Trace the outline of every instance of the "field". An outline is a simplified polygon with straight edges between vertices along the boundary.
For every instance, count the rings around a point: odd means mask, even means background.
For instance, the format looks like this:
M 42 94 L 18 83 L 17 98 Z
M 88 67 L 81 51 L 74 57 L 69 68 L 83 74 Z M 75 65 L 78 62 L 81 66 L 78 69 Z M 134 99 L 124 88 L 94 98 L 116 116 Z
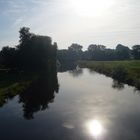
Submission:
M 84 67 L 92 69 L 100 73 L 102 73 L 115 79 L 121 82 L 126 83 L 130 85 L 132 85 L 139 89 L 140 89 L 140 60 L 134 60 L 130 61 L 79 61 L 78 63 L 80 67 Z

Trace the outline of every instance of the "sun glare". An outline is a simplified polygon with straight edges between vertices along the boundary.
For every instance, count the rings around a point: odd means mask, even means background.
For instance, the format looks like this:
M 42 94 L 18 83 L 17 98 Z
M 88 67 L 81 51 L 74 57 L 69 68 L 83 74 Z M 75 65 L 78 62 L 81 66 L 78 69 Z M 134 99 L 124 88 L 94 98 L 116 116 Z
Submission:
M 108 10 L 108 8 L 110 8 L 113 3 L 113 0 L 70 0 L 74 9 L 78 15 L 85 16 L 89 17 L 98 16 L 102 14 Z
M 87 123 L 87 127 L 89 131 L 90 134 L 95 137 L 100 136 L 102 134 L 103 130 L 102 123 L 101 125 L 100 121 L 96 120 L 92 120 Z

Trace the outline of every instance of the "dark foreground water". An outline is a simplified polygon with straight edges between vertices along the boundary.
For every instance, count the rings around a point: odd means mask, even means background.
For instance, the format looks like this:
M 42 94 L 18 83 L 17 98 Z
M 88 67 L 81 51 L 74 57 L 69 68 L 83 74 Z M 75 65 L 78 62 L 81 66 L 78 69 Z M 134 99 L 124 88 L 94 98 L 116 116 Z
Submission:
M 112 79 L 100 74 L 90 70 L 86 69 L 80 69 L 76 70 L 58 73 L 59 89 L 59 93 L 52 96 L 56 97 L 44 97 L 40 96 L 36 98 L 36 94 L 34 97 L 26 96 L 22 97 L 25 103 L 19 101 L 21 97 L 17 96 L 10 100 L 4 105 L 0 109 L 0 140 L 140 140 L 140 93 L 133 88 L 126 85 L 120 84 Z

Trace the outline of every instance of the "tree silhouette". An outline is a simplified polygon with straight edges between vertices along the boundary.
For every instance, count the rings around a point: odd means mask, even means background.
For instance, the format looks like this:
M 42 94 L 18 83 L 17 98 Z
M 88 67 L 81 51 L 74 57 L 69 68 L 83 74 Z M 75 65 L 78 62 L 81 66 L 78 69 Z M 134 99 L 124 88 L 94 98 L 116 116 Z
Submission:
M 11 48 L 8 46 L 4 46 L 6 47 L 3 47 L 0 53 L 1 59 L 1 63 L 4 67 L 9 68 L 14 68 L 16 66 L 17 62 L 17 52 L 15 48 Z
M 56 63 L 56 57 L 57 47 L 57 43 L 52 44 L 52 40 L 51 37 L 45 36 L 36 35 L 32 33 L 30 33 L 30 29 L 28 27 L 24 27 L 20 29 L 19 34 L 19 39 L 20 37 L 19 43 L 20 44 L 16 45 L 16 48 L 4 47 L 0 53 L 1 59 L 2 64 L 6 67 L 11 68 L 9 69 L 13 68 L 25 70 L 32 70 L 36 71 L 37 70 L 46 69 L 50 62 L 52 63 Z
M 116 46 L 116 51 L 117 59 L 120 60 L 126 60 L 130 58 L 130 49 L 127 47 L 123 45 L 119 44 Z
M 140 45 L 136 45 L 132 47 L 132 54 L 135 60 L 136 59 L 140 59 Z

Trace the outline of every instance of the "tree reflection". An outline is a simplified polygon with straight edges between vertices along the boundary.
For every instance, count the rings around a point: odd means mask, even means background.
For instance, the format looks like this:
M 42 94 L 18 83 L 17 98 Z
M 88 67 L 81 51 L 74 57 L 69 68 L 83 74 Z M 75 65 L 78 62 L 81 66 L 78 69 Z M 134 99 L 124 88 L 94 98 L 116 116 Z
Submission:
M 114 80 L 113 81 L 112 87 L 115 89 L 121 90 L 124 89 L 124 84 L 118 81 Z
M 76 68 L 77 64 L 75 62 L 67 61 L 69 62 L 64 62 L 59 65 L 57 70 L 59 71 L 57 72 L 65 72 L 70 70 L 74 70 Z
M 59 89 L 56 66 L 55 64 L 49 64 L 47 68 L 42 71 L 32 72 L 34 71 L 22 72 L 16 72 L 18 71 L 12 72 L 13 71 L 2 73 L 3 74 L 0 73 L 1 78 L 0 81 L 0 107 L 3 107 L 8 101 L 12 99 L 16 96 L 19 96 L 19 103 L 20 103 L 24 104 L 22 106 L 24 114 L 24 118 L 28 119 L 32 119 L 35 112 L 46 109 L 47 108 L 49 103 L 54 101 L 55 93 L 57 93 Z
M 48 104 L 53 102 L 55 97 L 55 92 L 58 93 L 59 88 L 58 83 L 57 74 L 56 70 L 52 71 L 51 69 L 51 72 L 46 72 L 41 75 L 38 80 L 37 80 L 23 93 L 19 95 L 19 103 L 23 103 L 22 108 L 23 106 L 24 118 L 27 119 L 33 119 L 34 117 L 34 113 L 39 111 L 44 110 L 47 108 L 48 108 Z
M 96 72 L 96 71 L 92 69 L 88 69 L 89 73 L 91 74 L 95 74 Z
M 74 77 L 76 77 L 82 75 L 83 71 L 83 69 L 77 66 L 76 69 L 72 70 L 69 71 L 70 74 Z

